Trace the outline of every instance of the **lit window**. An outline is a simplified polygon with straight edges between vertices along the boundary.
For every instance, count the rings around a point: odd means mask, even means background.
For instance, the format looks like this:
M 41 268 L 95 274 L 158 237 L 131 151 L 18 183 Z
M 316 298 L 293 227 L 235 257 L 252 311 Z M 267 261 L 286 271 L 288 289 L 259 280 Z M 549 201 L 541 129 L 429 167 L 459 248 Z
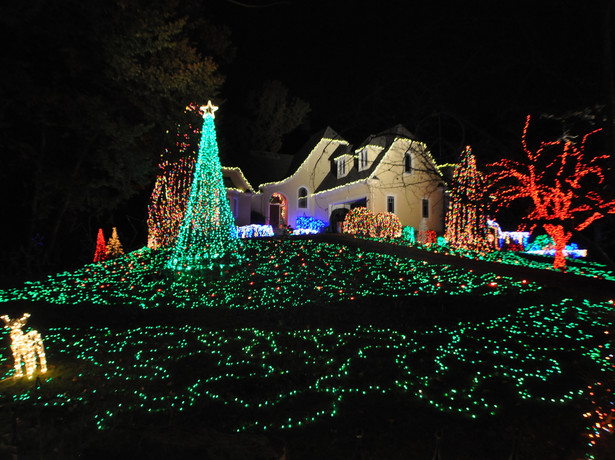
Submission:
M 304 209 L 308 207 L 307 204 L 307 200 L 308 192 L 306 188 L 304 187 L 300 187 L 298 191 L 298 208 L 302 208 Z
M 368 152 L 367 147 L 359 152 L 359 156 L 358 169 L 360 171 L 364 170 L 368 168 Z
M 394 196 L 387 196 L 387 212 L 394 213 L 395 211 L 395 200 Z
M 427 199 L 422 199 L 422 217 L 425 218 L 429 218 L 429 200 Z
M 404 173 L 411 173 L 412 171 L 412 160 L 411 153 L 409 152 L 407 152 L 404 157 Z

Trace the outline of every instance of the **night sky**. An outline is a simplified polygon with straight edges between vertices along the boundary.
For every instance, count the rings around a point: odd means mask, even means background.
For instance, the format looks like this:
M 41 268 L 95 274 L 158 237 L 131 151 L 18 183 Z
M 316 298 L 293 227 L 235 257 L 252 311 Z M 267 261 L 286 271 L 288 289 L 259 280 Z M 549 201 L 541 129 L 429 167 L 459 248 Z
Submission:
M 309 121 L 287 140 L 285 153 L 290 153 L 313 132 L 329 124 L 353 143 L 359 143 L 368 135 L 401 123 L 430 145 L 436 159 L 452 161 L 464 145 L 471 144 L 477 148 L 476 154 L 496 158 L 506 153 L 502 151 L 518 144 L 525 115 L 558 114 L 603 104 L 602 36 L 604 7 L 600 1 L 482 2 L 423 2 L 395 1 L 373 2 L 360 6 L 354 2 L 293 0 L 274 2 L 261 1 L 270 7 L 248 8 L 229 1 L 216 2 L 205 12 L 231 29 L 231 39 L 238 52 L 234 62 L 223 68 L 228 78 L 222 93 L 229 106 L 237 106 L 245 90 L 267 79 L 280 80 L 296 95 L 311 103 Z

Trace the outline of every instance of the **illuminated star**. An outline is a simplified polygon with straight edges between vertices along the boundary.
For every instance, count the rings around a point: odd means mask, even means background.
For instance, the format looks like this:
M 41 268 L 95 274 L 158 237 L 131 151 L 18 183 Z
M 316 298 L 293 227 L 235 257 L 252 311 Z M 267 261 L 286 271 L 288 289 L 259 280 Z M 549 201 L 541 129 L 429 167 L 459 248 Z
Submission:
M 212 104 L 211 100 L 209 100 L 207 105 L 205 106 L 201 106 L 200 108 L 203 112 L 203 116 L 207 115 L 211 115 L 213 119 L 214 118 L 215 118 L 214 112 L 219 109 L 218 108 L 218 107 Z

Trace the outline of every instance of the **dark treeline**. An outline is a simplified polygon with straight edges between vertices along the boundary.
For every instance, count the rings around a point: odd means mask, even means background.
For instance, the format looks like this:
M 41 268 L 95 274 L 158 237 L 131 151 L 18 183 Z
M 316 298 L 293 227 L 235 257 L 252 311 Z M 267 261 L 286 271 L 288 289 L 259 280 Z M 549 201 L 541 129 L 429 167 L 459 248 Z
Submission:
M 0 266 L 4 276 L 35 275 L 40 271 L 53 268 L 58 261 L 80 263 L 91 261 L 93 243 L 98 226 L 116 225 L 122 205 L 131 199 L 141 199 L 145 191 L 150 192 L 160 154 L 166 142 L 165 131 L 176 122 L 189 102 L 215 97 L 223 81 L 214 56 L 197 49 L 189 37 L 194 26 L 178 12 L 176 2 L 127 0 L 82 2 L 74 0 L 55 2 L 36 1 L 27 3 L 9 2 L 0 11 L 2 42 L 0 92 L 0 151 L 3 159 L 2 176 L 3 242 L 0 248 Z M 221 45 L 214 52 L 225 51 Z

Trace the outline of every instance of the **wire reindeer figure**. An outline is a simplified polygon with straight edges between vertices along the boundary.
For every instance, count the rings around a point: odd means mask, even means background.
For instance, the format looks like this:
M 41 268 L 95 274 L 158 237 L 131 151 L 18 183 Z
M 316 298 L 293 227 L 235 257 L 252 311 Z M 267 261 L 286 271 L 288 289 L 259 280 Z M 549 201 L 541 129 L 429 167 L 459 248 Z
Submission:
M 37 367 L 36 358 L 38 357 L 40 364 L 40 373 L 47 372 L 46 359 L 41 335 L 37 330 L 32 330 L 24 334 L 22 328 L 31 314 L 26 313 L 19 319 L 11 319 L 6 315 L 0 317 L 5 323 L 5 328 L 10 329 L 11 347 L 14 359 L 15 371 L 15 378 L 23 377 L 22 365 L 25 366 L 25 370 L 27 378 L 32 378 Z

